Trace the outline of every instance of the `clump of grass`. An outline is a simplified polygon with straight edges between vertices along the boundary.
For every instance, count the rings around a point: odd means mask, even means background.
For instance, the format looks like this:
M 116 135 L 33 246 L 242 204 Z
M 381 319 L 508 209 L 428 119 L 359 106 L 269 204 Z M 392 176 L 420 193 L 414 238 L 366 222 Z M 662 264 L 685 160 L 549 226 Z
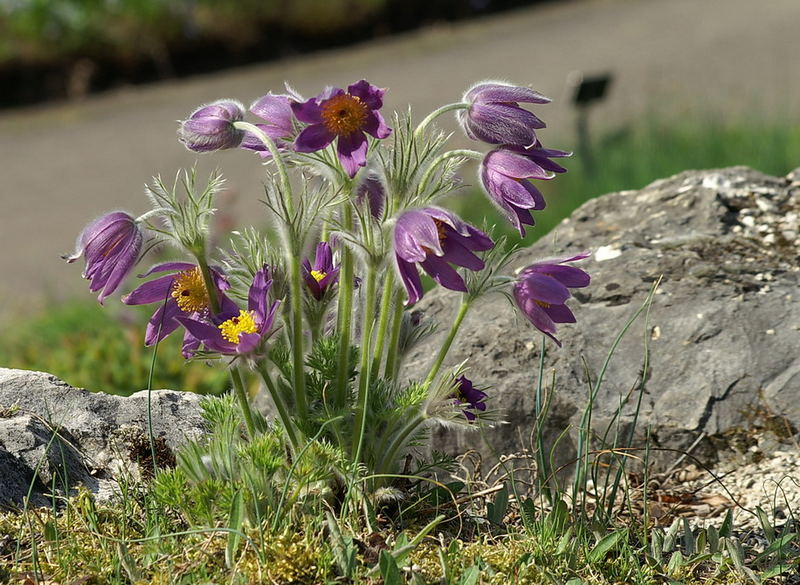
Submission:
M 143 339 L 144 323 L 147 316 L 142 311 L 132 320 L 124 321 L 101 309 L 92 301 L 75 301 L 52 307 L 46 312 L 25 321 L 24 328 L 12 322 L 6 325 L 15 331 L 14 336 L 5 336 L 0 339 L 0 363 L 4 367 L 44 371 L 56 375 L 75 387 L 124 395 L 146 388 L 152 359 L 152 350 L 144 347 Z M 154 373 L 153 388 L 168 388 L 207 394 L 220 393 L 226 389 L 228 381 L 226 373 L 217 368 L 210 368 L 201 363 L 187 363 L 180 355 L 180 339 L 174 336 L 163 341 L 157 357 Z

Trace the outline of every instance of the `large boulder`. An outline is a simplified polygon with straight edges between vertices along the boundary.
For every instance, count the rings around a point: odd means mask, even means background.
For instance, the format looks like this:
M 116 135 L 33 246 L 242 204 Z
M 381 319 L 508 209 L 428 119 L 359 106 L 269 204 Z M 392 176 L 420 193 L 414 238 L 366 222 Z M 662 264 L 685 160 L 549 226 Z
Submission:
M 613 357 L 594 401 L 592 429 L 601 436 L 626 396 L 619 427 L 625 435 L 631 429 L 643 367 L 645 344 L 650 351 L 637 428 L 638 446 L 648 426 L 655 458 L 675 459 L 670 449 L 684 450 L 694 445 L 694 455 L 709 455 L 724 442 L 712 440 L 769 421 L 794 434 L 800 425 L 800 276 L 798 224 L 800 209 L 800 169 L 785 178 L 771 177 L 741 166 L 722 170 L 690 171 L 654 183 L 641 190 L 614 193 L 589 201 L 517 258 L 514 269 L 544 258 L 569 256 L 584 250 L 593 251 L 593 257 L 578 264 L 593 276 L 589 288 L 574 290 L 573 308 L 578 323 L 559 326 L 560 349 L 548 340 L 545 363 L 545 387 L 555 378 L 552 408 L 545 430 L 550 445 L 567 429 L 555 453 L 559 464 L 575 458 L 575 436 L 588 399 L 589 379 L 595 381 L 614 339 L 625 323 L 645 301 L 654 282 L 661 279 L 646 321 L 643 314 L 623 339 Z M 484 432 L 485 442 L 475 433 L 448 429 L 437 432 L 435 447 L 455 453 L 476 447 L 492 460 L 497 453 L 511 453 L 530 446 L 541 336 L 500 297 L 484 299 L 465 319 L 446 366 L 469 359 L 468 378 L 487 387 L 493 405 L 507 423 Z M 412 378 L 423 378 L 457 308 L 458 300 L 455 294 L 438 288 L 425 296 L 418 308 L 444 325 L 439 333 L 414 350 L 406 363 Z
M 119 492 L 119 479 L 145 477 L 153 471 L 148 429 L 147 391 L 125 397 L 90 392 L 72 387 L 52 375 L 40 372 L 0 368 L 0 499 L 0 506 L 20 507 L 30 488 L 32 505 L 48 505 L 52 500 L 46 495 L 72 493 L 80 484 L 90 489 L 102 502 Z M 151 394 L 152 425 L 158 461 L 163 466 L 174 462 L 173 451 L 189 438 L 197 438 L 203 431 L 203 420 L 200 415 L 199 396 L 187 393 L 156 389 Z

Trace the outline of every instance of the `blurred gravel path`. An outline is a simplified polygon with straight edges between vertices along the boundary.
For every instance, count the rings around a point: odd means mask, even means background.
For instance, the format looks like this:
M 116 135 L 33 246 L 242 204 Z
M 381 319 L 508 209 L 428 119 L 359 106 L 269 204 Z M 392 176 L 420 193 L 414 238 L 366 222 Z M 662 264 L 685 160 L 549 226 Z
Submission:
M 776 115 L 795 122 L 800 119 L 800 34 L 800 0 L 579 0 L 528 9 L 452 26 L 443 26 L 356 47 L 223 73 L 113 92 L 79 102 L 0 114 L 0 159 L 2 165 L 0 253 L 0 320 L 25 306 L 87 293 L 77 266 L 65 266 L 57 257 L 71 248 L 76 235 L 87 221 L 105 211 L 120 208 L 136 213 L 146 209 L 141 187 L 157 172 L 170 178 L 179 167 L 190 166 L 196 158 L 175 141 L 176 121 L 201 103 L 220 97 L 236 97 L 246 103 L 271 90 L 279 92 L 287 79 L 304 95 L 315 95 L 324 84 L 345 85 L 363 77 L 388 89 L 386 111 L 414 106 L 419 115 L 434 106 L 456 100 L 470 83 L 485 78 L 502 78 L 533 86 L 556 102 L 538 110 L 552 129 L 542 134 L 547 145 L 572 148 L 572 130 L 566 79 L 570 71 L 613 71 L 615 80 L 609 100 L 594 113 L 598 126 L 624 122 L 656 108 L 689 117 L 710 111 L 753 116 Z M 221 165 L 239 199 L 234 212 L 251 220 L 258 211 L 260 167 L 256 158 L 245 153 L 226 153 L 201 159 L 201 172 Z

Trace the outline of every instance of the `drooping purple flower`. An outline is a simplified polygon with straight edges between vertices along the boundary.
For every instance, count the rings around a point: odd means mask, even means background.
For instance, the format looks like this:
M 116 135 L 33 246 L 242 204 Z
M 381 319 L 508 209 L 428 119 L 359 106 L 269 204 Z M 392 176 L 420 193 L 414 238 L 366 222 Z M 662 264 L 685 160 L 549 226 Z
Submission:
M 90 292 L 101 291 L 97 299 L 102 305 L 105 298 L 113 293 L 132 270 L 139 258 L 145 234 L 131 215 L 121 211 L 106 214 L 87 225 L 78 237 L 75 252 L 71 255 L 62 257 L 70 264 L 82 256 L 85 256 L 85 266 L 82 276 L 90 281 Z
M 200 268 L 194 264 L 183 262 L 169 262 L 154 266 L 140 277 L 146 277 L 152 274 L 163 272 L 170 272 L 143 284 L 121 299 L 124 304 L 137 305 L 159 303 L 158 307 L 149 320 L 145 335 L 145 345 L 149 346 L 165 338 L 180 326 L 179 316 L 201 316 L 208 315 L 210 311 L 210 300 Z M 226 279 L 217 269 L 210 268 L 218 299 L 222 292 L 231 287 Z M 184 356 L 199 346 L 199 342 L 187 331 L 184 336 Z
M 467 289 L 463 279 L 450 264 L 478 271 L 484 269 L 484 262 L 472 252 L 490 250 L 494 245 L 493 241 L 483 232 L 467 224 L 449 211 L 433 207 L 405 211 L 397 220 L 394 232 L 394 245 L 395 257 L 399 273 L 408 293 L 407 305 L 412 305 L 422 298 L 423 292 L 421 280 L 415 264 L 419 264 L 436 282 L 448 289 L 465 292 Z
M 256 350 L 262 340 L 270 335 L 276 312 L 280 304 L 279 299 L 269 303 L 268 297 L 272 282 L 268 268 L 265 266 L 255 274 L 249 290 L 247 310 L 242 310 L 227 297 L 223 297 L 221 313 L 214 315 L 177 316 L 177 319 L 194 338 L 204 345 L 207 350 L 227 355 L 236 355 L 249 354 Z
M 190 150 L 197 152 L 206 152 L 239 147 L 245 135 L 244 131 L 235 128 L 234 123 L 243 119 L 244 113 L 244 107 L 239 101 L 228 99 L 223 99 L 200 107 L 193 112 L 188 119 L 181 122 L 178 133 L 180 141 Z
M 531 112 L 520 107 L 519 102 L 542 104 L 550 102 L 548 98 L 529 88 L 516 86 L 500 82 L 484 82 L 474 86 L 465 93 L 463 101 L 469 105 L 467 109 L 459 111 L 458 118 L 461 125 L 468 137 L 491 144 L 510 144 L 522 147 L 534 146 L 537 140 L 535 129 L 545 128 L 545 123 Z
M 379 139 L 387 138 L 391 132 L 379 111 L 383 104 L 382 98 L 386 90 L 372 85 L 364 79 L 349 86 L 347 92 L 338 88 L 328 88 L 321 94 L 304 102 L 292 102 L 291 107 L 297 119 L 301 122 L 309 124 L 295 139 L 294 148 L 299 152 L 313 152 L 323 149 L 337 139 L 337 155 L 345 171 L 352 179 L 360 167 L 366 166 L 367 140 L 365 133 Z
M 302 265 L 304 279 L 313 297 L 318 300 L 322 299 L 327 289 L 333 285 L 338 281 L 339 270 L 339 266 L 334 266 L 332 249 L 328 242 L 320 242 L 316 248 L 314 263 L 312 266 L 308 258 L 304 259 Z
M 249 111 L 266 121 L 255 125 L 266 133 L 270 138 L 274 140 L 278 148 L 287 148 L 287 139 L 294 137 L 295 133 L 292 108 L 290 103 L 291 95 L 276 95 L 269 93 L 252 104 Z M 262 158 L 268 158 L 272 155 L 260 139 L 251 133 L 246 133 L 241 144 L 242 148 L 258 152 Z
M 535 263 L 522 270 L 513 288 L 513 296 L 520 310 L 535 327 L 555 341 L 560 348 L 561 344 L 555 336 L 557 323 L 572 323 L 577 320 L 565 303 L 571 296 L 569 289 L 587 287 L 590 282 L 589 274 L 578 268 L 563 264 L 584 259 L 590 256 L 591 252 L 585 252 L 569 258 L 547 260 Z
M 483 185 L 491 199 L 518 230 L 521 236 L 525 236 L 524 224 L 533 226 L 535 222 L 529 210 L 543 210 L 546 204 L 541 192 L 527 179 L 553 179 L 555 173 L 563 173 L 567 170 L 549 159 L 572 156 L 569 152 L 543 148 L 539 145 L 528 149 L 504 146 L 491 151 L 484 157 L 480 169 L 480 177 Z
M 474 387 L 473 382 L 463 375 L 456 379 L 457 385 L 454 392 L 450 397 L 454 399 L 456 405 L 463 405 L 463 415 L 470 421 L 474 421 L 477 417 L 475 411 L 485 411 L 487 407 L 485 401 L 488 396 L 482 391 Z

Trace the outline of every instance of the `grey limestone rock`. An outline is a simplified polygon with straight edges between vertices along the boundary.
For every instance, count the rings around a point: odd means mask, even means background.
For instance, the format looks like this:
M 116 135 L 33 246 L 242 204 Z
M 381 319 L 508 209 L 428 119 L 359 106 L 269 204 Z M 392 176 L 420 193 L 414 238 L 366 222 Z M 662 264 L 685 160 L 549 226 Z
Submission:
M 52 375 L 40 372 L 0 368 L 0 498 L 0 506 L 20 507 L 30 488 L 32 505 L 44 505 L 50 502 L 48 494 L 59 495 L 73 491 L 78 485 L 84 485 L 102 500 L 113 497 L 121 477 L 140 477 L 152 465 L 147 430 L 147 392 L 143 391 L 124 397 L 92 392 L 72 387 Z M 168 460 L 172 451 L 187 439 L 196 437 L 203 432 L 203 421 L 200 415 L 199 396 L 170 390 L 152 391 L 152 411 L 153 429 L 159 452 L 157 456 L 162 462 Z
M 645 426 L 652 427 L 652 447 L 685 450 L 699 438 L 719 437 L 760 423 L 762 417 L 778 417 L 791 433 L 800 428 L 800 239 L 797 232 L 800 209 L 800 169 L 785 178 L 770 177 L 742 166 L 722 170 L 690 171 L 654 183 L 640 190 L 612 193 L 585 203 L 558 227 L 520 255 L 512 268 L 520 268 L 543 258 L 568 256 L 589 249 L 594 256 L 579 264 L 593 276 L 590 287 L 576 290 L 570 304 L 579 322 L 559 326 L 560 349 L 548 341 L 545 364 L 546 386 L 555 372 L 556 380 L 551 416 L 545 431 L 551 442 L 567 428 L 556 452 L 556 462 L 567 463 L 575 457 L 574 435 L 587 401 L 587 371 L 595 379 L 618 332 L 645 300 L 654 282 L 662 278 L 646 322 L 640 317 L 622 341 L 611 362 L 595 402 L 592 429 L 603 432 L 623 398 L 639 386 L 646 338 L 649 346 L 649 363 L 637 429 L 639 446 Z M 447 363 L 451 366 L 469 358 L 468 376 L 475 384 L 488 386 L 492 404 L 508 423 L 486 431 L 484 444 L 470 432 L 445 430 L 436 433 L 436 447 L 456 453 L 478 447 L 490 460 L 493 453 L 512 453 L 528 446 L 534 423 L 534 396 L 539 360 L 540 335 L 500 296 L 483 299 L 466 318 Z M 417 308 L 445 325 L 440 332 L 412 352 L 406 363 L 411 378 L 423 378 L 458 304 L 456 294 L 439 288 L 426 295 Z M 623 409 L 622 430 L 631 424 L 636 396 Z M 723 444 L 702 440 L 694 454 L 714 455 L 706 447 Z M 676 455 L 662 452 L 664 461 Z

